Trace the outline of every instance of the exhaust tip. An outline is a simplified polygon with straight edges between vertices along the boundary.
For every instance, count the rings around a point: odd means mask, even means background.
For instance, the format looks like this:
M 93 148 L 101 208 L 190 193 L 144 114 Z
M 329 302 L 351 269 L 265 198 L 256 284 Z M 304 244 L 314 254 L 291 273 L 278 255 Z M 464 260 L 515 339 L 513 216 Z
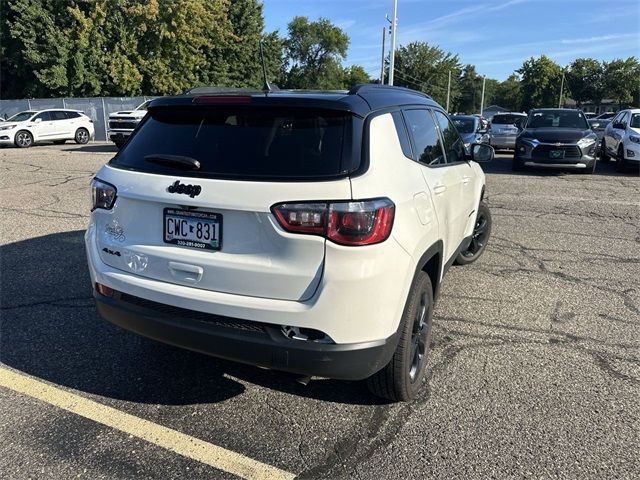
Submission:
M 319 343 L 331 344 L 336 343 L 331 338 L 323 332 L 311 328 L 287 326 L 282 326 L 281 330 L 284 336 L 290 339 L 304 341 L 309 341 Z

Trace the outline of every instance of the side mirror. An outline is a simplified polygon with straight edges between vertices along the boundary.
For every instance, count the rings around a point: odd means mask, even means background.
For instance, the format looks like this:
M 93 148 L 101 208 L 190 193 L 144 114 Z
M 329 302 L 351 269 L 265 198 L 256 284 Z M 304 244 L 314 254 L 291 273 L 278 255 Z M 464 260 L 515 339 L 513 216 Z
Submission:
M 489 162 L 494 159 L 495 153 L 494 149 L 491 145 L 474 143 L 471 147 L 471 156 L 473 161 L 480 163 L 484 163 Z
M 33 122 L 38 123 L 42 121 L 42 118 L 37 118 L 33 120 L 35 121 Z
M 621 123 L 615 123 L 611 126 L 615 129 L 620 129 L 624 130 L 626 128 L 625 124 Z

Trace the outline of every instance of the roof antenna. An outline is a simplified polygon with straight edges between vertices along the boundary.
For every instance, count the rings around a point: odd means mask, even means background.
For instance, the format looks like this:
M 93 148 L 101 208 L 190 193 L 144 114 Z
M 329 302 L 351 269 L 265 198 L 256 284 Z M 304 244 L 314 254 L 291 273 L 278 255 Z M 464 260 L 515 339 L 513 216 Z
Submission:
M 262 89 L 265 94 L 267 94 L 273 91 L 272 87 L 268 81 L 267 78 L 266 66 L 263 48 L 263 39 L 260 39 L 259 45 L 260 49 L 261 60 L 263 73 L 263 77 L 264 81 Z

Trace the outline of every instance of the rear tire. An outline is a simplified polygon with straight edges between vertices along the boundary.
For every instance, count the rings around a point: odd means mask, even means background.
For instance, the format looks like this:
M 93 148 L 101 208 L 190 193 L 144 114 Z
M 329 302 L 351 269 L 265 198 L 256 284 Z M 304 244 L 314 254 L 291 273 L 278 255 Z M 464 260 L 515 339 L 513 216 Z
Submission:
M 485 202 L 481 202 L 478 209 L 478 213 L 474 227 L 471 243 L 466 250 L 459 253 L 454 262 L 457 265 L 468 265 L 478 260 L 485 250 L 491 235 L 492 221 L 490 210 Z
M 605 162 L 609 162 L 611 158 L 609 156 L 606 151 L 606 147 L 604 137 L 601 142 L 600 150 L 599 153 L 600 161 Z
M 626 168 L 624 156 L 624 149 L 622 145 L 623 144 L 620 144 L 618 150 L 616 158 L 616 170 L 619 172 L 624 172 Z
M 367 379 L 367 386 L 373 395 L 394 401 L 407 401 L 415 398 L 420 389 L 426 368 L 428 353 L 430 349 L 433 312 L 433 290 L 429 276 L 423 271 L 419 271 L 412 284 L 406 306 L 401 321 L 401 329 L 397 348 L 390 362 L 382 369 Z
M 86 144 L 89 142 L 90 136 L 88 130 L 84 128 L 78 128 L 75 134 L 74 139 L 77 144 Z
M 516 157 L 514 156 L 512 163 L 512 170 L 515 171 L 523 171 L 524 169 L 524 162 Z
M 30 148 L 33 144 L 33 135 L 29 131 L 25 130 L 21 130 L 16 133 L 14 139 L 14 144 L 19 148 Z

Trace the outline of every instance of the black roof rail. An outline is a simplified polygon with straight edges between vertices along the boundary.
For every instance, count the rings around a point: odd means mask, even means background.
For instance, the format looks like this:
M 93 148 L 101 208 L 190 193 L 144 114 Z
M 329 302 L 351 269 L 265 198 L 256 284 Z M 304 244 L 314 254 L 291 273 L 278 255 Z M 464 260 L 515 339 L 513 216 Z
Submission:
M 424 97 L 428 99 L 432 99 L 432 97 L 422 92 L 403 87 L 394 86 L 390 85 L 378 84 L 357 84 L 348 91 L 348 95 L 354 95 L 360 93 L 364 93 L 371 90 L 377 91 L 382 90 L 389 90 L 390 92 L 403 93 L 418 95 Z

